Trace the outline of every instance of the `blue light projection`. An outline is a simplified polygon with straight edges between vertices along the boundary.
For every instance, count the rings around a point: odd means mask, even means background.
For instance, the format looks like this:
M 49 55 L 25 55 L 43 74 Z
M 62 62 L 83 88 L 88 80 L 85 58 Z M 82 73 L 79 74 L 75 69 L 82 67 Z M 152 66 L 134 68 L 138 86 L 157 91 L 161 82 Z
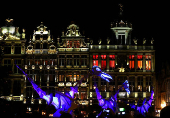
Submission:
M 125 81 L 122 86 L 124 87 L 128 94 L 130 94 L 129 85 L 128 80 L 125 80 Z
M 145 113 L 149 111 L 148 110 L 151 106 L 151 105 L 153 98 L 154 92 L 152 89 L 151 94 L 151 96 L 147 102 L 145 97 L 144 101 L 143 99 L 143 103 L 140 107 L 139 105 L 139 101 L 138 100 L 138 105 L 130 104 L 131 108 L 135 109 L 136 110 L 140 113 L 145 116 Z M 145 102 L 146 102 L 146 103 L 145 104 Z
M 56 109 L 57 111 L 52 115 L 55 117 L 60 117 L 61 114 L 60 111 L 66 112 L 70 112 L 68 113 L 72 114 L 72 110 L 76 108 L 77 106 L 74 102 L 74 95 L 77 91 L 78 93 L 78 84 L 82 83 L 81 82 L 83 78 L 84 79 L 83 77 L 78 83 L 77 85 L 73 86 L 75 87 L 71 87 L 71 91 L 67 92 L 64 93 L 66 94 L 64 94 L 60 92 L 56 92 L 55 97 L 52 96 L 52 94 L 48 95 L 47 95 L 45 91 L 44 91 L 39 87 L 35 83 L 32 79 L 32 78 L 29 77 L 18 65 L 16 65 L 23 73 L 28 79 L 29 81 L 32 85 L 35 91 L 39 94 L 40 98 L 41 98 L 47 101 L 48 105 L 53 105 Z
M 93 74 L 94 74 L 101 77 L 103 79 L 107 81 L 107 82 L 111 82 L 109 81 L 113 80 L 111 76 L 110 75 L 105 73 L 101 71 L 100 67 L 96 66 L 93 66 L 92 69 Z
M 102 109 L 108 109 L 109 108 L 113 110 L 113 112 L 115 112 L 117 107 L 117 95 L 122 88 L 123 87 L 124 87 L 128 94 L 130 94 L 129 85 L 128 81 L 126 80 L 122 85 L 122 87 L 120 87 L 118 91 L 117 91 L 115 95 L 111 95 L 113 96 L 107 100 L 103 98 L 102 97 L 100 93 L 99 88 L 98 90 L 96 83 L 95 86 L 96 88 L 95 89 L 97 97 L 99 104 L 100 107 L 101 105 Z

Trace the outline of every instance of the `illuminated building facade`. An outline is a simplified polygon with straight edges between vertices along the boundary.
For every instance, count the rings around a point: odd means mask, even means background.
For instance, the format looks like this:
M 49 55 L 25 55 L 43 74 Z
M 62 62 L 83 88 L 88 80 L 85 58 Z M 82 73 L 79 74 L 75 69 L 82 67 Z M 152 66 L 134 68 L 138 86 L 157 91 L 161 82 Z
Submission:
M 2 66 L 11 66 L 11 73 L 6 79 L 11 81 L 10 88 L 10 95 L 5 95 L 1 90 L 1 98 L 5 98 L 9 100 L 14 100 L 23 101 L 23 104 L 30 105 L 27 111 L 37 105 L 37 110 L 41 109 L 41 111 L 44 115 L 53 113 L 46 109 L 46 101 L 39 98 L 38 94 L 34 90 L 29 82 L 23 74 L 15 67 L 14 62 L 24 69 L 27 74 L 48 94 L 53 93 L 53 97 L 55 95 L 55 91 L 66 91 L 70 89 L 70 86 L 74 86 L 77 80 L 79 80 L 87 75 L 89 76 L 85 79 L 84 79 L 78 89 L 80 91 L 74 96 L 81 105 L 89 105 L 98 104 L 96 97 L 95 88 L 94 84 L 97 83 L 99 90 L 104 98 L 110 98 L 122 85 L 125 80 L 129 81 L 131 94 L 128 94 L 123 88 L 118 95 L 118 102 L 120 103 L 127 99 L 129 103 L 134 101 L 137 105 L 137 100 L 140 98 L 150 97 L 151 85 L 156 91 L 155 64 L 155 52 L 153 44 L 153 40 L 143 40 L 143 44 L 139 44 L 136 39 L 131 40 L 132 25 L 121 20 L 121 21 L 111 25 L 111 29 L 114 36 L 103 41 L 99 39 L 97 44 L 90 39 L 82 36 L 77 25 L 73 23 L 68 26 L 66 32 L 62 32 L 61 39 L 57 38 L 56 43 L 51 37 L 50 31 L 41 23 L 34 32 L 32 38 L 28 40 L 28 44 L 25 46 L 26 41 L 24 32 L 20 36 L 16 27 L 9 26 L 5 29 L 3 26 L 1 29 L 1 33 L 0 38 L 1 48 L 4 54 L 2 60 Z M 89 74 L 94 65 L 101 67 L 101 70 L 111 75 L 114 80 L 109 83 L 99 77 Z M 15 90 L 19 90 L 21 92 L 15 95 Z M 151 104 L 155 106 L 155 101 Z M 18 85 L 15 83 L 21 83 Z M 12 39 L 8 38 L 12 37 Z
M 1 75 L 1 98 L 6 98 L 4 99 L 18 101 L 23 100 L 23 95 L 24 91 L 23 87 L 23 79 L 24 81 L 23 75 L 15 65 L 15 63 L 19 65 L 20 66 L 24 65 L 25 55 L 25 45 L 26 41 L 25 36 L 25 31 L 23 28 L 23 32 L 21 35 L 19 32 L 19 27 L 14 27 L 12 23 L 13 21 L 13 19 L 6 19 L 6 26 L 1 27 L 0 30 L 0 44 L 1 56 L 0 54 L 1 66 L 0 64 L 2 74 Z

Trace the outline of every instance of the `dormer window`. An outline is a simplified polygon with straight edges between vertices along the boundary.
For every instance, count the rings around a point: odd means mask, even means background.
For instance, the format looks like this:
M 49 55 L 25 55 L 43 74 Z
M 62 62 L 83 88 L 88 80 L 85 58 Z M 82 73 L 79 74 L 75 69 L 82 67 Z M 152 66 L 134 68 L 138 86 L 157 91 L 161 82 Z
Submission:
M 74 48 L 80 48 L 80 41 L 74 41 Z
M 72 41 L 68 40 L 70 41 L 67 41 L 67 48 L 72 48 Z

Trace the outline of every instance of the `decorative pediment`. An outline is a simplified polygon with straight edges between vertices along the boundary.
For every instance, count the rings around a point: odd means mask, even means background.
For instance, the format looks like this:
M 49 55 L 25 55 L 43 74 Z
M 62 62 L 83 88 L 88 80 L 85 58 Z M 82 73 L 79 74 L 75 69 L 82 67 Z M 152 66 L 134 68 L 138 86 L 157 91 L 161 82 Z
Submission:
M 42 21 L 40 25 L 40 26 L 37 27 L 37 31 L 34 31 L 34 34 L 41 34 L 41 35 L 45 34 L 49 34 L 49 31 L 45 30 L 48 28 L 42 24 L 44 23 Z
M 79 31 L 79 27 L 77 25 L 73 24 L 70 25 L 66 28 L 68 29 L 66 33 L 66 36 L 81 36 L 80 32 Z

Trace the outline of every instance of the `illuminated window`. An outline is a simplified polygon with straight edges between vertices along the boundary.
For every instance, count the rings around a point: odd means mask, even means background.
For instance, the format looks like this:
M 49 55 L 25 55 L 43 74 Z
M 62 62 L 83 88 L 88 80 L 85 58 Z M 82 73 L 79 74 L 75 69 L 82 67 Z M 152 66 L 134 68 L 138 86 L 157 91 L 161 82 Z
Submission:
M 66 80 L 67 82 L 71 82 L 72 80 L 72 75 L 66 75 Z
M 80 48 L 80 41 L 74 41 L 74 48 Z
M 146 70 L 151 70 L 151 55 L 146 55 L 146 59 L 145 57 L 146 61 Z
M 109 55 L 109 68 L 110 70 L 114 70 L 115 66 L 115 55 Z
M 142 92 L 143 90 L 142 91 L 143 85 L 143 78 L 144 77 L 140 76 L 138 78 L 138 92 Z
M 129 55 L 129 66 L 130 70 L 133 70 L 135 68 L 134 64 L 135 60 L 135 56 L 133 55 Z
M 47 60 L 44 60 L 44 65 L 48 65 L 49 64 Z
M 70 41 L 67 41 L 67 48 L 72 48 L 72 41 L 68 40 Z
M 150 92 L 152 84 L 152 79 L 149 75 L 147 78 L 146 76 L 146 92 Z
M 83 99 L 87 99 L 87 93 L 85 92 L 81 92 L 81 97 L 82 101 Z
M 64 75 L 59 75 L 59 81 L 64 81 Z
M 106 55 L 101 55 L 101 68 L 102 70 L 106 70 Z
M 98 55 L 93 55 L 93 66 L 98 66 Z
M 38 65 L 40 65 L 40 60 L 35 60 L 35 64 Z
M 140 70 L 144 69 L 142 67 L 143 62 L 142 64 L 143 60 L 142 62 L 143 56 L 144 55 L 137 55 L 138 63 L 138 69 Z

